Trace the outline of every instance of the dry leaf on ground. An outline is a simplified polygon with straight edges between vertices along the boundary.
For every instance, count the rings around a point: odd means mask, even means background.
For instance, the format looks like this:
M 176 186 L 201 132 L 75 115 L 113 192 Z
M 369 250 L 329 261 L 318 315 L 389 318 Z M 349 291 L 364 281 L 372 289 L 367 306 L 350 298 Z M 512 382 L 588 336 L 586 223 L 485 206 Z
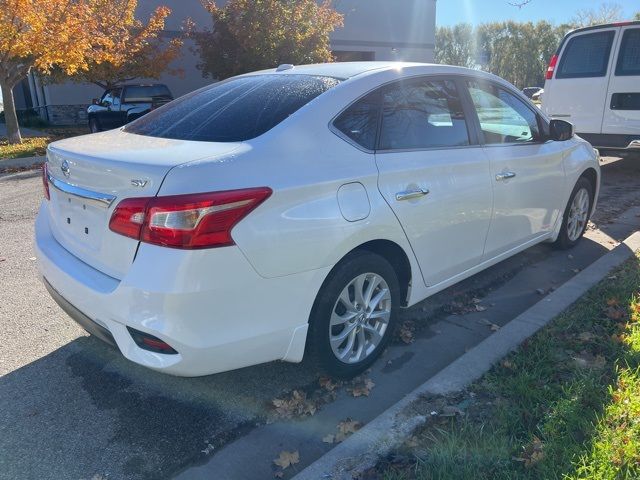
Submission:
M 528 446 L 524 447 L 522 456 L 514 459 L 515 460 L 524 463 L 525 468 L 530 468 L 539 462 L 544 458 L 543 443 L 538 437 L 534 436 L 532 441 Z
M 397 335 L 400 340 L 405 344 L 409 344 L 413 343 L 414 339 L 415 329 L 416 331 L 415 323 L 411 321 L 404 321 L 399 327 Z
M 278 458 L 274 459 L 273 462 L 276 465 L 282 468 L 283 470 L 287 468 L 292 465 L 299 463 L 299 452 L 297 451 L 292 452 L 286 451 L 281 451 Z
M 347 391 L 354 397 L 366 396 L 368 397 L 372 388 L 376 385 L 370 378 L 357 378 L 352 382 L 351 387 L 347 388 Z
M 298 390 L 293 390 L 288 398 L 278 398 L 273 400 L 272 403 L 278 416 L 285 418 L 291 418 L 295 416 L 314 415 L 317 410 L 317 405 L 312 401 L 308 399 L 306 393 Z
M 349 419 L 339 422 L 337 428 L 337 434 L 328 434 L 321 440 L 325 443 L 339 443 L 343 441 L 348 437 L 357 431 L 362 427 L 362 423 L 360 422 Z

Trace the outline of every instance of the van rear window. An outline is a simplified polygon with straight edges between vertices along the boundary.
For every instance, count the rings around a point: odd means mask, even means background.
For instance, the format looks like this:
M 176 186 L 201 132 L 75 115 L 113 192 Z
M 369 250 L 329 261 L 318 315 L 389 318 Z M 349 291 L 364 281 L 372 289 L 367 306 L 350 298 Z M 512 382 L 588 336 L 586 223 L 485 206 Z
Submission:
M 640 75 L 640 28 L 635 29 L 630 29 L 625 31 L 622 41 L 616 69 L 616 76 L 631 76 Z
M 321 76 L 268 74 L 233 78 L 217 83 L 186 95 L 132 122 L 125 127 L 126 132 L 148 136 L 173 139 L 214 142 L 239 142 L 254 138 L 270 130 L 305 105 L 340 82 L 335 78 Z
M 611 30 L 576 36 L 570 39 L 562 55 L 556 79 L 578 78 L 601 77 L 606 75 L 615 31 Z

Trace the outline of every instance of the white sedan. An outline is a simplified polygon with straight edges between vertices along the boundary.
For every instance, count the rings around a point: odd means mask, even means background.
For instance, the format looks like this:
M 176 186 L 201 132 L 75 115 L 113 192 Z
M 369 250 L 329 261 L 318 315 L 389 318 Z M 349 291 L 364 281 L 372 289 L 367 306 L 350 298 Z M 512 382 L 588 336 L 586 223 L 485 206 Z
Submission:
M 275 360 L 298 362 L 308 355 L 333 375 L 346 377 L 361 373 L 379 356 L 391 338 L 400 308 L 410 306 L 463 279 L 540 242 L 554 242 L 563 249 L 575 245 L 583 235 L 597 198 L 600 178 L 597 152 L 561 120 L 550 120 L 511 85 L 495 76 L 462 68 L 421 64 L 366 62 L 282 67 L 237 77 L 205 87 L 165 105 L 120 129 L 51 143 L 43 173 L 45 196 L 37 218 L 35 235 L 39 268 L 49 292 L 68 314 L 92 334 L 116 346 L 126 358 L 150 368 L 181 376 L 205 375 Z

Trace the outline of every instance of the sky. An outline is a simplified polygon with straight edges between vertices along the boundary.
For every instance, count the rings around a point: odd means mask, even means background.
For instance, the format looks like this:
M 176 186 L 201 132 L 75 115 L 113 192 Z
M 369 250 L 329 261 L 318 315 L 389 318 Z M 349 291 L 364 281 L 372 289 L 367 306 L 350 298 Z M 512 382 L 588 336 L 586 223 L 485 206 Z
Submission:
M 570 20 L 579 9 L 598 9 L 603 2 L 599 0 L 531 0 L 529 4 L 519 8 L 511 6 L 509 2 L 516 4 L 517 0 L 437 0 L 436 19 L 438 26 L 452 25 L 463 22 L 474 24 L 495 21 L 513 20 L 518 21 L 531 21 L 546 20 L 558 24 Z M 618 4 L 623 8 L 626 18 L 632 18 L 634 13 L 640 11 L 640 0 L 618 0 L 606 2 Z

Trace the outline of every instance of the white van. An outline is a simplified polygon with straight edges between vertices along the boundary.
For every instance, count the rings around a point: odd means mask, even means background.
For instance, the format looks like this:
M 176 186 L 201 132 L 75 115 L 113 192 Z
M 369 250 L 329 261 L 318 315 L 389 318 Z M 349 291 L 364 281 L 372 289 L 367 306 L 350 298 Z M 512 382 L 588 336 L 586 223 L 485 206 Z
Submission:
M 578 29 L 567 34 L 556 53 L 552 58 L 547 72 L 542 101 L 542 109 L 549 117 L 566 120 L 574 124 L 577 133 L 597 148 L 636 149 L 640 152 L 640 21 L 595 26 Z

